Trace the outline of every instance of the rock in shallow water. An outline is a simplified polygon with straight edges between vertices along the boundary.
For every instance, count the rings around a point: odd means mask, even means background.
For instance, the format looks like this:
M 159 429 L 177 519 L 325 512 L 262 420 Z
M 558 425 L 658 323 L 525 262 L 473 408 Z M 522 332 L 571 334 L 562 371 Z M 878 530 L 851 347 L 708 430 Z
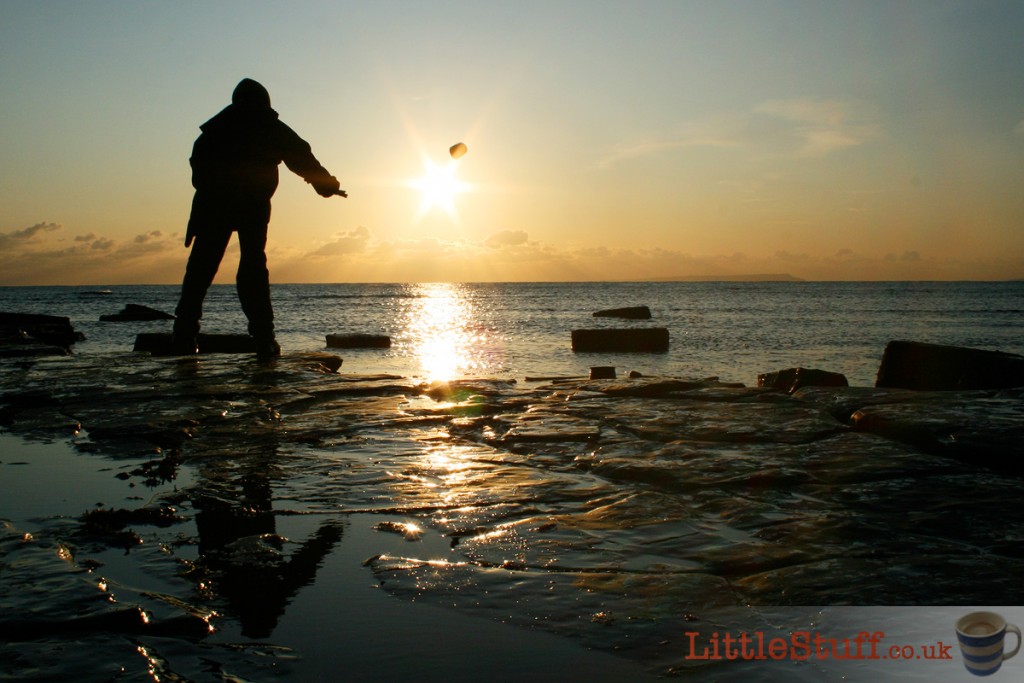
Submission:
M 848 380 L 843 374 L 821 370 L 798 367 L 758 375 L 758 386 L 779 389 L 792 393 L 803 387 L 815 386 L 834 387 L 844 387 L 849 385 Z
M 665 328 L 626 328 L 624 329 L 580 329 L 571 331 L 572 350 L 576 352 L 646 352 L 651 353 L 666 352 L 669 347 L 669 331 Z
M 1024 386 L 1024 356 L 994 351 L 907 341 L 890 341 L 885 348 L 876 381 L 876 387 L 891 387 L 921 390 L 946 390 L 999 389 Z
M 173 320 L 175 316 L 167 313 L 147 306 L 129 303 L 125 305 L 124 309 L 116 314 L 100 315 L 100 321 L 107 322 L 127 322 L 144 321 L 167 320 Z
M 381 335 L 354 333 L 348 334 L 331 334 L 326 336 L 326 345 L 331 348 L 389 348 L 391 345 L 391 338 L 386 335 Z
M 601 310 L 593 313 L 593 317 L 613 317 L 627 319 L 651 319 L 651 312 L 648 306 L 643 306 L 638 306 Z

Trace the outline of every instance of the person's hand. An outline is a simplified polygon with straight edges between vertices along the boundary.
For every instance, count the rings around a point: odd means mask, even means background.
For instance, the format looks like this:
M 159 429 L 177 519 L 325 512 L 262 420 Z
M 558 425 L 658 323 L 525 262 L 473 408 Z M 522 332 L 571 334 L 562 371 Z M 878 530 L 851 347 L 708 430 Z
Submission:
M 317 193 L 324 197 L 330 197 L 340 193 L 340 182 L 333 176 L 329 176 L 329 178 L 315 184 L 315 189 Z

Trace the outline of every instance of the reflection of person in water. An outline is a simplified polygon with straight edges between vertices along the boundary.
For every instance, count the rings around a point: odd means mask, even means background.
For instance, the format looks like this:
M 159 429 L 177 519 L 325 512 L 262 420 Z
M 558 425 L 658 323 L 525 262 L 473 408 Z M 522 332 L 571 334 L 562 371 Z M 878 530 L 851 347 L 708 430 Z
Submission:
M 200 127 L 202 132 L 195 143 L 190 161 L 195 192 L 185 243 L 186 247 L 195 242 L 188 261 L 176 314 L 173 337 L 174 353 L 197 353 L 197 338 L 204 298 L 221 262 L 232 233 L 237 231 L 241 253 L 236 280 L 238 295 L 248 322 L 248 333 L 256 339 L 258 357 L 271 358 L 281 355 L 275 337 L 265 250 L 272 198 L 278 183 L 278 165 L 283 161 L 288 168 L 305 179 L 322 196 L 347 195 L 339 189 L 339 182 L 314 157 L 308 144 L 278 118 L 266 89 L 254 80 L 244 79 L 235 88 L 231 104 Z
M 322 523 L 312 535 L 290 554 L 284 551 L 287 540 L 277 535 L 271 488 L 272 459 L 276 454 L 272 448 L 269 456 L 249 456 L 243 471 L 233 482 L 223 480 L 225 471 L 208 472 L 208 492 L 199 495 L 194 502 L 198 510 L 196 521 L 199 537 L 200 565 L 209 571 L 214 590 L 227 604 L 230 614 L 239 619 L 242 635 L 252 638 L 265 638 L 271 635 L 288 604 L 301 588 L 312 583 L 321 563 L 342 537 L 342 523 L 330 520 Z M 227 491 L 222 488 L 233 483 L 242 490 Z

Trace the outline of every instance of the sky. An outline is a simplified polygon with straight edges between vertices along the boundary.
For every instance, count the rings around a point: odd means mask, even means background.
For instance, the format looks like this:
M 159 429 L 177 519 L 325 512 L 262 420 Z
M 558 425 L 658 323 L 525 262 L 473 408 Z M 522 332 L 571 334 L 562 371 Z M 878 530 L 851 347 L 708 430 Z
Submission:
M 318 159 L 340 180 L 349 197 L 324 199 L 282 166 L 267 248 L 272 282 L 521 281 L 616 280 L 782 273 L 810 280 L 999 280 L 1024 276 L 1024 2 L 1012 1 L 595 0 L 296 2 L 0 1 L 0 285 L 180 283 L 188 253 L 182 242 L 192 195 L 188 158 L 200 124 L 227 105 L 236 82 L 248 76 L 265 84 L 282 119 L 310 143 Z M 234 239 L 217 281 L 233 282 L 237 251 Z M 461 141 L 469 152 L 455 162 L 447 150 Z

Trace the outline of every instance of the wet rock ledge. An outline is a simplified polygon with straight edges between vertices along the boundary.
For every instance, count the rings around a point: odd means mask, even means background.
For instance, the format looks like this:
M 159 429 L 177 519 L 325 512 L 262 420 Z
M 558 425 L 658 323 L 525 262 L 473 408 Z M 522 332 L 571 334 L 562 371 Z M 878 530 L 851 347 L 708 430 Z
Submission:
M 443 535 L 457 561 L 443 567 L 408 557 L 374 556 L 367 565 L 390 593 L 486 614 L 580 632 L 595 642 L 632 645 L 647 627 L 655 644 L 681 633 L 683 614 L 708 615 L 725 605 L 924 604 L 983 604 L 1022 599 L 1019 498 L 1024 487 L 1024 388 L 922 391 L 903 388 L 791 385 L 750 387 L 712 377 L 546 378 L 535 381 L 470 378 L 430 384 L 395 376 L 358 376 L 325 371 L 322 354 L 286 354 L 273 365 L 233 355 L 180 359 L 127 353 L 116 357 L 87 355 L 0 362 L 0 427 L 23 436 L 66 437 L 82 452 L 143 460 L 131 478 L 172 478 L 179 468 L 201 473 L 164 503 L 177 508 L 91 514 L 81 520 L 82 532 L 109 544 L 135 543 L 147 528 L 175 530 L 181 518 L 222 508 L 246 520 L 261 477 L 278 500 L 265 516 L 337 517 L 357 512 L 396 516 L 394 522 L 415 519 L 426 535 Z M 963 582 L 963 572 L 988 572 L 984 581 Z M 581 606 L 596 617 L 581 620 Z
M 84 341 L 84 335 L 75 331 L 68 317 L 8 312 L 0 312 L 0 358 L 51 355 L 65 355 L 70 353 L 72 345 L 78 341 Z
M 105 358 L 65 357 L 58 366 L 41 358 L 28 365 L 0 367 L 0 425 L 14 431 L 86 434 L 96 442 L 147 444 L 156 449 L 179 448 L 208 424 L 211 407 L 221 402 L 235 414 L 240 404 L 262 413 L 288 415 L 290 437 L 317 442 L 337 401 L 363 403 L 347 407 L 379 426 L 404 417 L 376 399 L 389 396 L 428 397 L 438 404 L 428 414 L 462 437 L 487 444 L 525 442 L 584 442 L 599 446 L 628 434 L 664 444 L 690 438 L 706 444 L 747 443 L 764 445 L 810 443 L 850 433 L 868 434 L 912 449 L 1016 475 L 1024 473 L 1024 388 L 924 391 L 895 387 L 848 387 L 842 375 L 800 368 L 766 374 L 763 386 L 749 387 L 712 378 L 698 379 L 632 376 L 628 379 L 569 378 L 519 384 L 512 380 L 466 380 L 430 385 L 392 376 L 339 375 L 340 359 L 330 354 L 288 354 L 270 368 L 235 356 L 209 356 L 200 361 L 130 355 L 121 363 Z

